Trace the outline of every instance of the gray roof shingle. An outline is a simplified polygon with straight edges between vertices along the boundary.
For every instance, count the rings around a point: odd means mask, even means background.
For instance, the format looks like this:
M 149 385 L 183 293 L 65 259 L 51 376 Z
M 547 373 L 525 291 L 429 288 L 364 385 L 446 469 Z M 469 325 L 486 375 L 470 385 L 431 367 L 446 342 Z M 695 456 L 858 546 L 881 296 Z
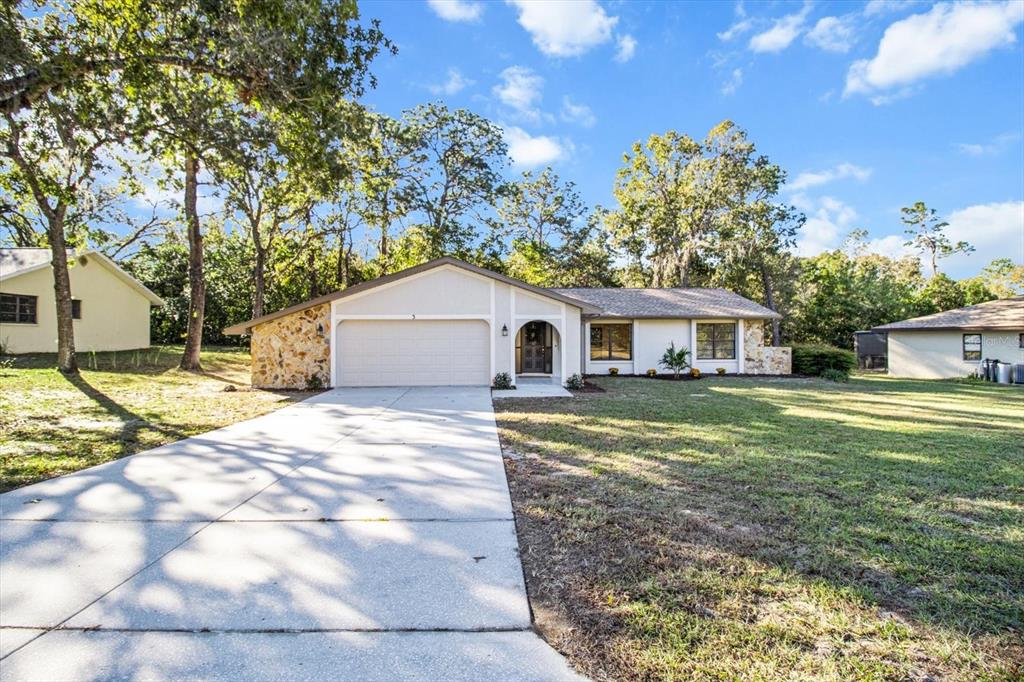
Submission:
M 781 316 L 767 308 L 728 290 L 717 288 L 558 288 L 553 291 L 585 302 L 600 309 L 603 317 L 642 318 L 737 318 L 754 319 L 777 318 Z
M 1024 296 L 1015 296 L 905 320 L 875 327 L 872 331 L 933 330 L 1024 330 Z
M 7 278 L 26 270 L 50 263 L 51 259 L 51 251 L 47 248 L 0 248 L 0 276 Z

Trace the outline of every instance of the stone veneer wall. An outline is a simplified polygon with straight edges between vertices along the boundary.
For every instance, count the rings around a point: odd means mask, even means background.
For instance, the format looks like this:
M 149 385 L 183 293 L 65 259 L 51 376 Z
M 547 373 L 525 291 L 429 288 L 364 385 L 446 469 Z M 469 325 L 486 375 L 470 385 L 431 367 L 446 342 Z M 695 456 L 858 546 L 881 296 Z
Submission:
M 792 349 L 788 347 L 773 347 L 764 345 L 764 335 L 763 322 L 759 320 L 746 320 L 744 326 L 744 339 L 745 373 L 771 375 L 792 374 Z
M 306 389 L 312 377 L 319 377 L 324 387 L 330 384 L 330 304 L 323 304 L 259 325 L 251 330 L 252 385 L 259 388 L 278 389 Z M 323 334 L 318 333 L 317 325 L 323 325 Z

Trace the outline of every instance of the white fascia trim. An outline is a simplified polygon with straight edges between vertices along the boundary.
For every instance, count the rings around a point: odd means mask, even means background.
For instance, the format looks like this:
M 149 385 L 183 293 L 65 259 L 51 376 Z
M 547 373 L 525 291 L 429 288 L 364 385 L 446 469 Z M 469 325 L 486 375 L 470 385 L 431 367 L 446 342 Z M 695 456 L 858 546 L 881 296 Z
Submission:
M 564 314 L 545 314 L 537 315 L 525 314 L 515 315 L 515 319 L 538 320 L 564 320 Z
M 483 313 L 457 314 L 426 314 L 405 313 L 401 314 L 335 314 L 333 318 L 340 321 L 349 320 L 482 320 L 490 322 L 493 321 L 493 316 Z

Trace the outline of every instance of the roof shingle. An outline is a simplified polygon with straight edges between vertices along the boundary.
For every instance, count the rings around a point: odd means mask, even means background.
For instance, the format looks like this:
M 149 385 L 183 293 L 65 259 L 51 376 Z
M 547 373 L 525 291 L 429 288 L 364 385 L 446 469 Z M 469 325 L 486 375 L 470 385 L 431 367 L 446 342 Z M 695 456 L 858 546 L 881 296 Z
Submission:
M 730 291 L 718 288 L 558 288 L 553 291 L 585 302 L 600 309 L 604 317 L 641 318 L 733 318 L 760 319 L 781 317 L 778 313 Z
M 937 330 L 1015 330 L 1024 329 L 1024 295 L 982 303 L 874 327 L 872 331 Z
M 51 262 L 51 250 L 47 248 L 0 248 L 0 276 L 8 278 L 23 271 L 32 269 Z

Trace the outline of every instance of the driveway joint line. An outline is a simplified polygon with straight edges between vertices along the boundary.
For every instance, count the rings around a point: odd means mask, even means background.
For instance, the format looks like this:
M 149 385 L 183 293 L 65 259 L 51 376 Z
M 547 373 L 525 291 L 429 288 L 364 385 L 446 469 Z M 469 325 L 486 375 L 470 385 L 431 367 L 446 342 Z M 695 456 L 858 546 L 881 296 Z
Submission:
M 76 616 L 100 601 L 160 561 L 172 552 L 183 546 L 204 530 L 212 525 L 216 520 L 204 524 L 172 547 L 158 556 L 130 575 L 76 611 L 60 621 L 57 625 L 47 628 L 34 637 L 0 657 L 0 661 L 4 660 L 50 632 L 61 627 Z M 254 498 L 313 460 L 326 452 L 370 423 L 389 410 L 413 389 L 408 388 L 385 407 L 375 413 L 367 420 L 330 443 L 318 452 L 310 456 L 220 515 L 217 519 L 223 518 L 249 502 Z
M 345 628 L 139 628 L 90 626 L 59 626 L 51 628 L 46 632 L 103 632 L 131 634 L 136 633 L 227 634 L 300 634 L 323 633 L 481 633 L 508 632 L 534 632 L 531 626 L 489 626 L 470 628 L 448 627 L 405 627 L 389 628 L 385 627 Z M 0 630 L 42 630 L 43 626 L 6 626 L 0 626 Z

